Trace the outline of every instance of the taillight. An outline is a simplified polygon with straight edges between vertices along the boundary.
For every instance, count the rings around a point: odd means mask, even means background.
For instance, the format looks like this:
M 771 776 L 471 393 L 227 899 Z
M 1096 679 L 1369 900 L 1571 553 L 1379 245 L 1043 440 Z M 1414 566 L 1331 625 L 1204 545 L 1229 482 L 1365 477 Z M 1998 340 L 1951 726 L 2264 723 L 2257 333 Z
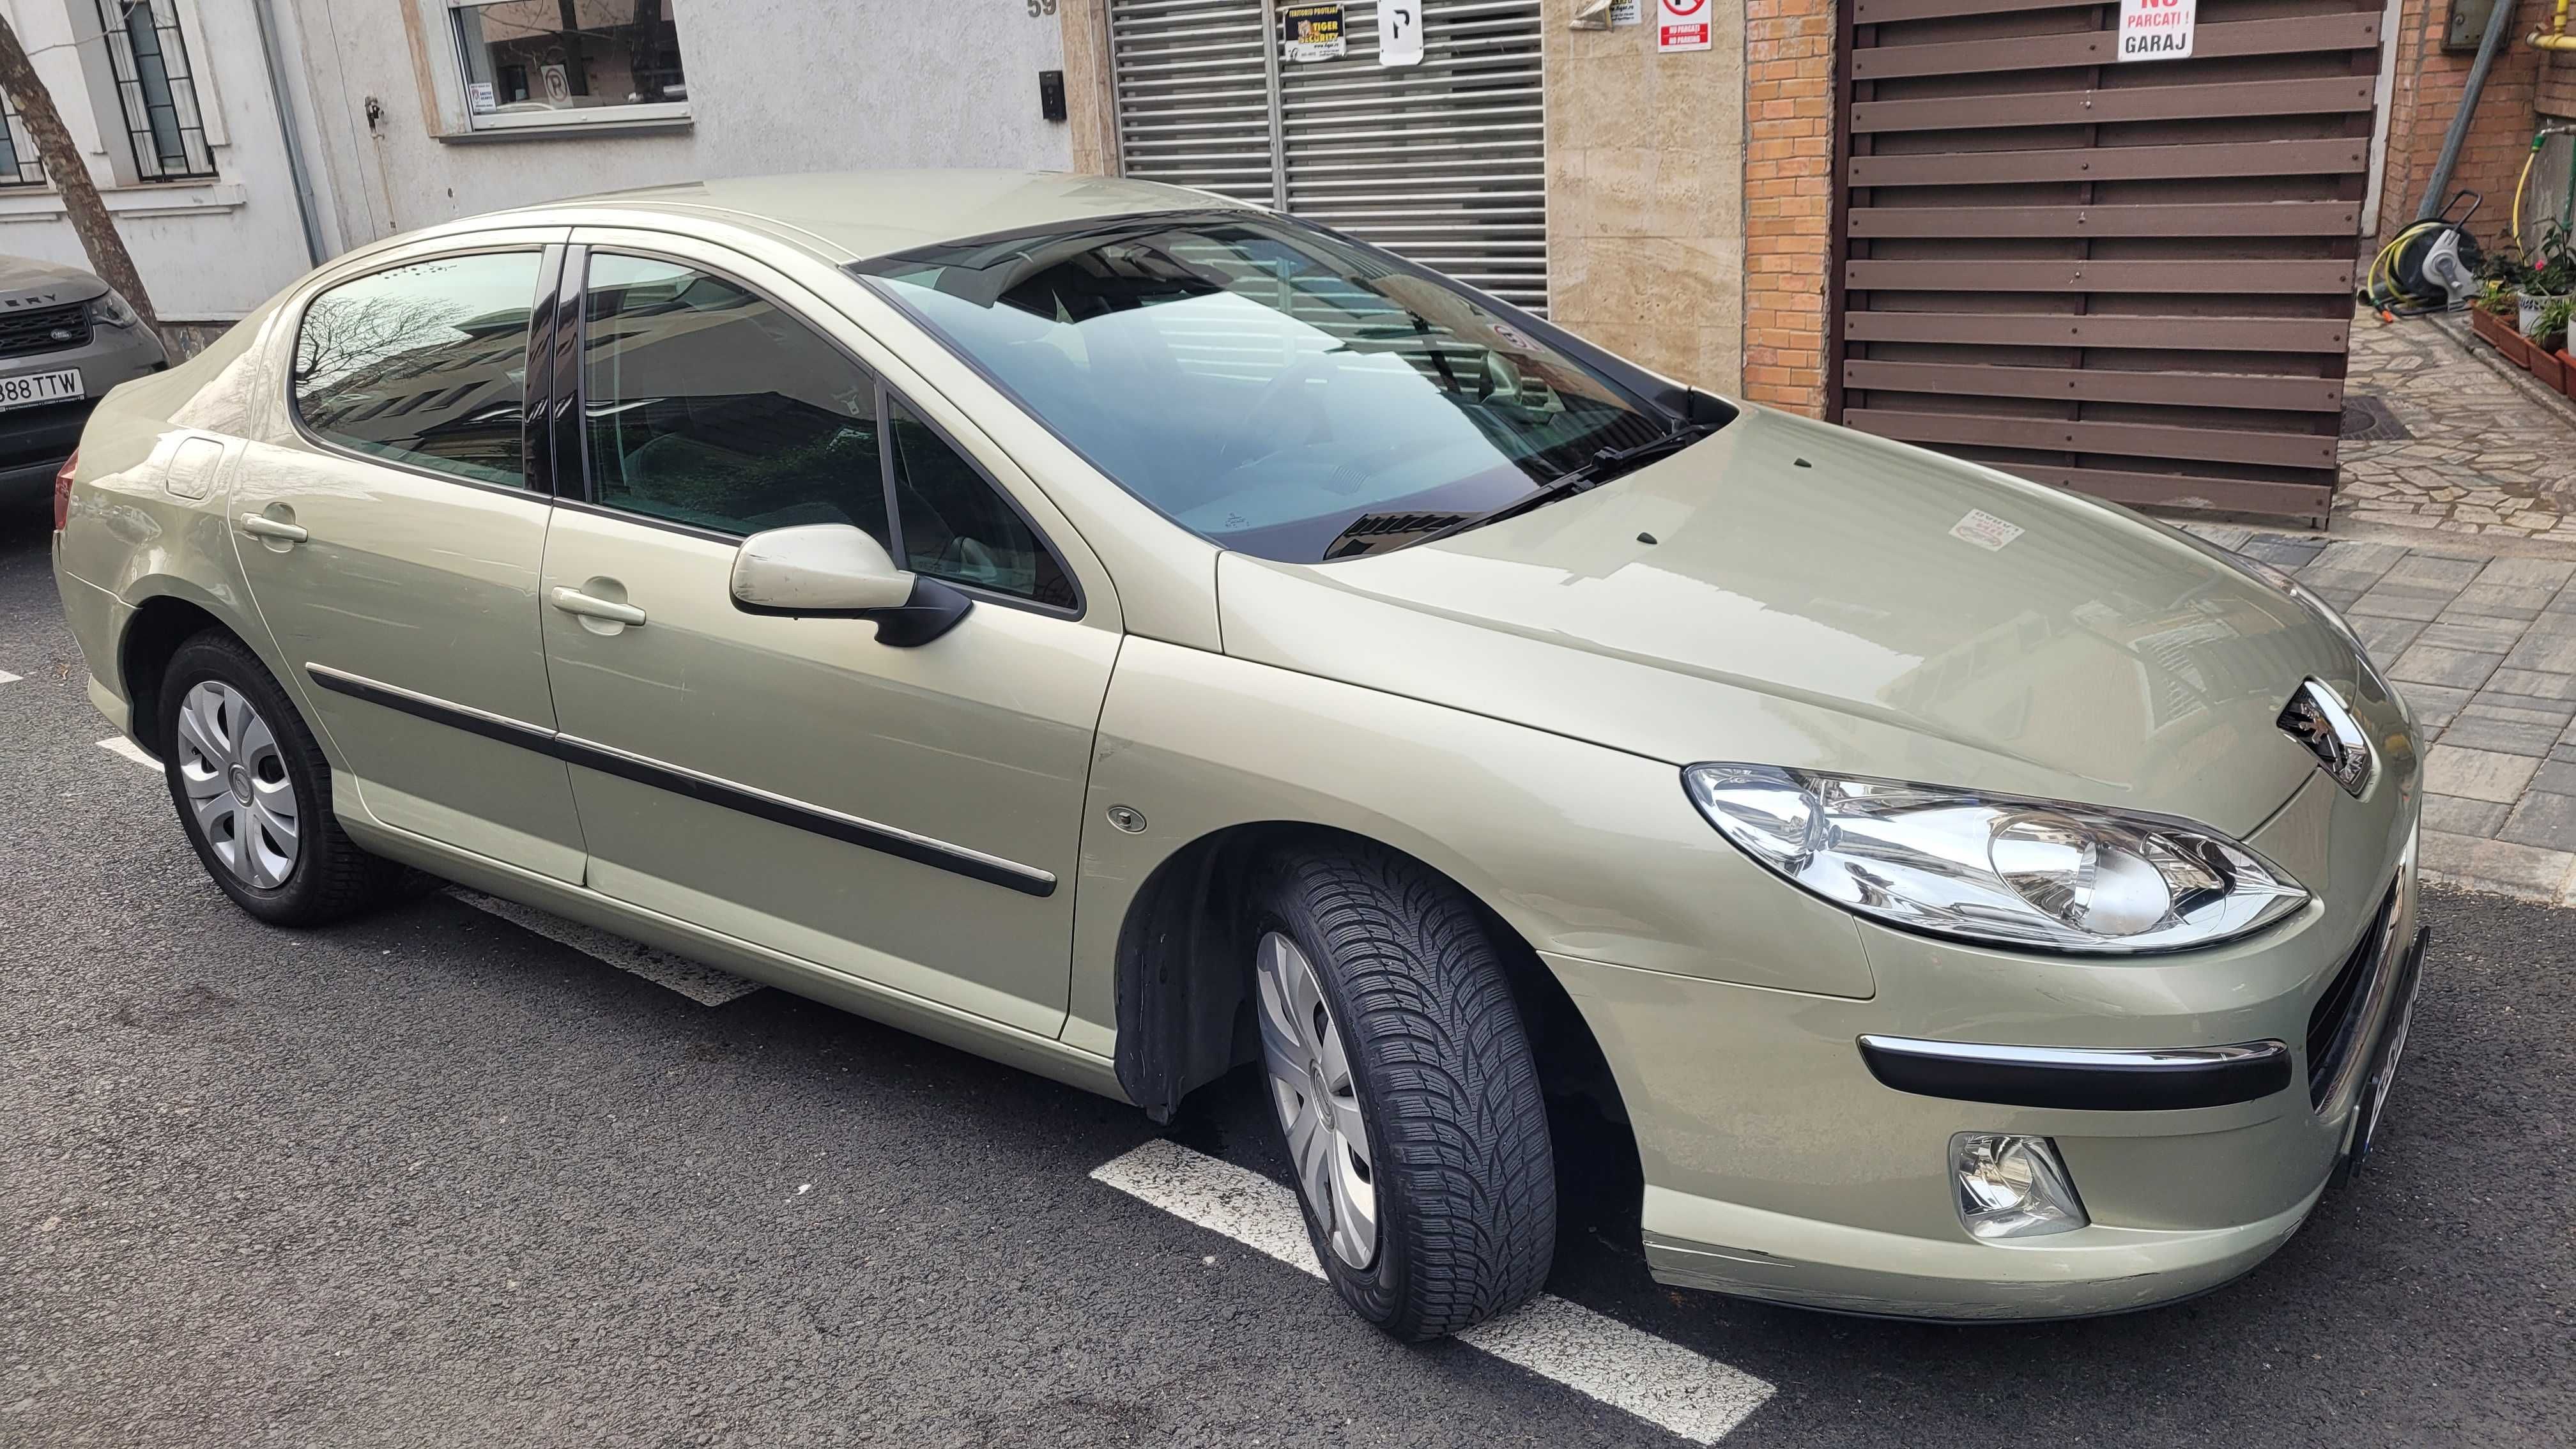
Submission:
M 58 470 L 54 481 L 53 504 L 53 527 L 58 532 L 65 528 L 68 521 L 70 501 L 77 460 L 77 450 Z

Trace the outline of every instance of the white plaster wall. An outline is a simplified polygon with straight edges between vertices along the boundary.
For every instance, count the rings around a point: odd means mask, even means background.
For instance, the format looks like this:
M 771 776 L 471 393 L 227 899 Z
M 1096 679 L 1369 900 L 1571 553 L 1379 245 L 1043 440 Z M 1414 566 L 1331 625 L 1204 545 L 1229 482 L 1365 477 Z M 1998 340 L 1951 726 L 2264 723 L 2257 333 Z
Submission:
M 996 166 L 1062 169 L 1070 165 L 1068 128 L 1040 119 L 1037 72 L 1063 66 L 1060 26 L 1050 3 L 1032 18 L 1026 0 L 671 0 L 690 94 L 691 127 L 678 134 L 589 134 L 541 139 L 441 139 L 461 118 L 462 98 L 443 96 L 448 71 L 435 72 L 445 117 L 425 109 L 403 7 L 415 6 L 428 44 L 453 48 L 453 33 L 440 0 L 294 0 L 341 239 L 350 245 L 454 217 L 569 195 L 708 177 L 892 166 Z M 366 117 L 369 97 L 381 110 L 372 127 Z
M 219 175 L 215 182 L 117 186 L 107 146 L 126 147 L 113 95 L 90 95 L 74 42 L 100 28 L 94 0 L 10 0 L 5 7 L 100 186 L 159 316 L 168 321 L 235 320 L 311 267 L 250 0 L 196 0 L 206 54 L 190 56 L 210 84 L 199 87 L 206 110 L 220 114 L 224 142 L 212 149 Z M 87 256 L 51 193 L 0 191 L 0 252 L 87 268 Z

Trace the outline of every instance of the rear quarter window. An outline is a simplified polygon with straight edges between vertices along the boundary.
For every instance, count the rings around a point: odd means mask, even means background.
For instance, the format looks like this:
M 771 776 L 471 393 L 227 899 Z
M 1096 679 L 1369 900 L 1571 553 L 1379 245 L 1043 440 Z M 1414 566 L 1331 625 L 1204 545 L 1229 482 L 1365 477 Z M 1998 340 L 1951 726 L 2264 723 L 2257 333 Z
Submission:
M 292 387 L 292 405 L 303 427 L 322 440 L 353 451 L 484 484 L 526 487 L 522 422 L 530 325 L 540 268 L 540 252 L 528 250 L 438 258 L 399 266 L 335 285 L 308 304 L 297 326 Z

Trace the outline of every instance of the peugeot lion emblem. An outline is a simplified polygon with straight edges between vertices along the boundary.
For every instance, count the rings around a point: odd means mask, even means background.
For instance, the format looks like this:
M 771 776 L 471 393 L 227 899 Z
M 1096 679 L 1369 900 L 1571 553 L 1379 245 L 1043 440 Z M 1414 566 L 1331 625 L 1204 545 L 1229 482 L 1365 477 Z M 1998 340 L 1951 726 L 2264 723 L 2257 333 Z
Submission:
M 2332 689 L 2317 679 L 2309 678 L 2294 693 L 2278 717 L 2277 726 L 2317 758 L 2320 768 L 2357 799 L 2367 787 L 2373 770 L 2373 755 L 2356 719 Z

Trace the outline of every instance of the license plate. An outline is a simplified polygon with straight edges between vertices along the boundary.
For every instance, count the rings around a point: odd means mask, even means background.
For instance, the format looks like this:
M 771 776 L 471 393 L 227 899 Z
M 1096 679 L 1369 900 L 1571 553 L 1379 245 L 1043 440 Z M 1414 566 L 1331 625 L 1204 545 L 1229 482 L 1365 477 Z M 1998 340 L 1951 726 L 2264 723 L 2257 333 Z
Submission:
M 2407 1040 L 2420 983 L 2422 964 L 2430 932 L 2420 931 L 2401 962 L 2402 976 L 2397 985 L 2394 1005 L 2359 1100 L 2348 1168 L 2358 1168 L 2370 1153 Z
M 84 397 L 82 374 L 77 368 L 0 378 L 0 410 Z

